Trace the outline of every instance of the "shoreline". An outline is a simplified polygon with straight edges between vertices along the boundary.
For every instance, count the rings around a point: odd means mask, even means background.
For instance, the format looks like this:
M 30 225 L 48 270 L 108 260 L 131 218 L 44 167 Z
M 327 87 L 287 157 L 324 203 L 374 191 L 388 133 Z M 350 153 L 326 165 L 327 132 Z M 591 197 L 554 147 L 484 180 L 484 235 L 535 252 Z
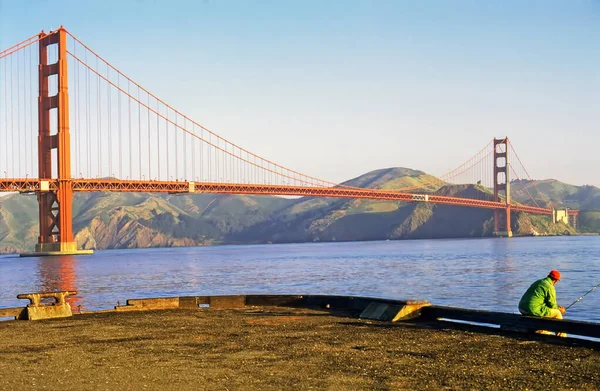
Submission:
M 600 236 L 600 232 L 596 233 L 582 232 L 583 233 L 565 234 L 513 234 L 512 238 L 507 238 L 503 236 L 482 236 L 460 237 L 417 238 L 383 239 L 366 240 L 326 241 L 286 242 L 278 242 L 274 243 L 270 242 L 228 243 L 204 244 L 193 246 L 174 246 L 152 247 L 118 248 L 113 248 L 101 249 L 93 248 L 92 251 L 133 250 L 168 249 L 175 248 L 198 248 L 224 246 L 241 246 L 264 245 L 283 245 L 306 244 L 351 243 L 367 243 L 376 242 L 399 241 L 437 240 L 467 240 L 490 239 L 508 239 L 518 238 L 541 237 L 565 237 L 588 236 Z M 13 252 L 0 252 L 0 256 L 12 256 L 19 257 L 20 251 Z M 35 256 L 35 254 L 28 252 L 31 256 Z

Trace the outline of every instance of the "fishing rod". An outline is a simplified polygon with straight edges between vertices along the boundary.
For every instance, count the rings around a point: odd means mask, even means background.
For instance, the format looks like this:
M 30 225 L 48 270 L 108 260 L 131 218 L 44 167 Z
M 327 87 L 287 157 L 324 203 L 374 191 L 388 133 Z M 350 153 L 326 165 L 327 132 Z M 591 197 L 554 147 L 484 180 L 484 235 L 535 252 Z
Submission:
M 564 309 L 566 310 L 568 309 L 575 304 L 580 301 L 588 294 L 597 289 L 600 285 L 600 283 L 599 283 L 587 292 L 580 297 L 575 301 L 572 303 L 567 307 Z

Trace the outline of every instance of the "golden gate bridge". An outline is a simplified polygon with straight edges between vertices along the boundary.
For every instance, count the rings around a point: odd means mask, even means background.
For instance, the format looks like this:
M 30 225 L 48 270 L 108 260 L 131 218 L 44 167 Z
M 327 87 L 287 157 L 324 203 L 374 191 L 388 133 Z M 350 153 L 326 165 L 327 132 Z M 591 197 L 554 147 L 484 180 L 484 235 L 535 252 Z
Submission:
M 459 166 L 429 183 L 394 189 L 364 188 L 335 183 L 298 172 L 262 157 L 226 139 L 180 112 L 137 83 L 91 49 L 62 27 L 49 33 L 41 32 L 0 52 L 0 176 L 0 192 L 34 192 L 39 203 L 39 233 L 36 253 L 78 253 L 72 229 L 73 192 L 142 192 L 252 194 L 374 199 L 451 205 L 492 209 L 494 213 L 494 234 L 511 237 L 511 211 L 552 216 L 554 220 L 576 221 L 578 210 L 554 210 L 536 187 L 508 138 L 495 139 Z M 461 198 L 436 194 L 431 190 L 450 183 L 475 184 L 482 190 L 473 198 Z M 530 198 L 527 204 L 512 202 L 510 186 L 516 179 Z

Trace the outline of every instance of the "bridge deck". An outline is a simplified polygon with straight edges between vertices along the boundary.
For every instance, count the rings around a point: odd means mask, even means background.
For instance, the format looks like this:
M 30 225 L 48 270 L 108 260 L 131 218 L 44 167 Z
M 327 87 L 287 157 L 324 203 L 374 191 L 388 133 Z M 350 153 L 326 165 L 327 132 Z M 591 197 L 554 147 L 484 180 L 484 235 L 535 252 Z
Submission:
M 426 194 L 405 193 L 386 190 L 343 187 L 316 187 L 249 184 L 172 181 L 135 181 L 104 179 L 71 179 L 73 192 L 119 192 L 182 193 L 207 193 L 305 196 L 338 198 L 351 198 L 385 200 L 408 202 L 421 202 L 492 209 L 506 209 L 506 204 L 501 202 Z M 56 191 L 58 187 L 58 180 L 22 179 L 6 179 L 0 179 L 0 192 L 31 192 Z M 511 204 L 511 210 L 535 214 L 552 215 L 552 209 L 516 204 Z

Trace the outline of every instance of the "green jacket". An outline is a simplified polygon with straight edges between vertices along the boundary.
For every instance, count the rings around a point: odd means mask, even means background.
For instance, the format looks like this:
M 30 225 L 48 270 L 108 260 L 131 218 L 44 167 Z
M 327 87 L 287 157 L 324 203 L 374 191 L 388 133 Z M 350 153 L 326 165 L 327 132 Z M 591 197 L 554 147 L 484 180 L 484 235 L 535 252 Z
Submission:
M 519 309 L 522 314 L 527 315 L 539 316 L 546 317 L 550 315 L 550 310 L 559 308 L 556 301 L 556 291 L 554 286 L 551 281 L 550 277 L 546 277 L 535 282 L 531 285 L 522 297 L 519 303 Z

